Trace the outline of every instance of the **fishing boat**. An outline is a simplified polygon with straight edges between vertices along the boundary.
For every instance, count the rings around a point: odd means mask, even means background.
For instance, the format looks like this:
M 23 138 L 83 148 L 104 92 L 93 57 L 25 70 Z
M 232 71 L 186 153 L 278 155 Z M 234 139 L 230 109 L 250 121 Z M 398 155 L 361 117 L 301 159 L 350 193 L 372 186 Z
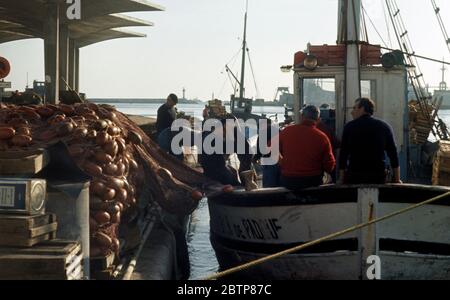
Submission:
M 266 118 L 263 116 L 257 115 L 252 113 L 253 99 L 245 98 L 245 81 L 246 59 L 246 55 L 248 50 L 247 45 L 247 27 L 248 5 L 248 0 L 247 0 L 246 5 L 246 10 L 244 18 L 244 29 L 242 46 L 241 53 L 242 51 L 240 81 L 227 65 L 225 67 L 227 72 L 231 74 L 235 81 L 239 91 L 239 96 L 235 96 L 235 90 L 234 93 L 230 98 L 230 110 L 234 117 L 246 121 L 250 119 L 257 120 Z
M 211 241 L 222 271 L 318 239 L 361 223 L 366 222 L 429 199 L 450 192 L 449 188 L 418 185 L 383 185 L 381 186 L 328 186 L 309 189 L 296 194 L 284 189 L 265 189 L 252 192 L 239 191 L 220 194 L 209 198 Z M 367 279 L 367 272 L 372 263 L 369 259 L 374 256 L 380 258 L 381 279 L 450 279 L 450 238 L 448 234 L 450 223 L 450 196 L 438 202 L 425 206 L 383 222 L 378 223 L 292 254 L 289 254 L 241 271 L 235 275 L 239 278 L 268 280 L 315 279 Z
M 243 269 L 232 275 L 238 278 L 266 279 L 450 279 L 450 238 L 447 233 L 450 225 L 450 198 L 447 194 L 450 188 L 415 184 L 395 185 L 323 186 L 294 193 L 284 189 L 263 189 L 250 192 L 237 190 L 229 193 L 221 192 L 208 197 L 210 215 L 211 239 L 221 270 L 227 270 L 293 247 L 307 243 L 399 211 L 397 216 L 348 231 L 345 235 L 333 237 L 306 249 L 271 259 L 263 263 Z M 431 173 L 420 178 L 421 158 L 421 150 L 431 131 L 440 139 L 442 133 L 435 119 L 437 115 L 427 97 L 422 94 L 422 89 L 415 70 L 407 67 L 410 60 L 414 59 L 414 51 L 402 47 L 403 30 L 398 30 L 401 51 L 391 51 L 382 56 L 380 46 L 359 42 L 360 32 L 361 0 L 340 0 L 338 6 L 339 12 L 338 45 L 309 46 L 306 52 L 296 52 L 293 65 L 287 68 L 294 72 L 294 104 L 295 122 L 299 121 L 299 112 L 303 105 L 325 103 L 334 108 L 336 136 L 341 136 L 345 124 L 352 119 L 350 113 L 355 99 L 365 96 L 376 100 L 377 108 L 375 115 L 391 124 L 397 142 L 402 182 L 431 182 Z M 408 77 L 414 85 L 421 117 L 414 139 L 411 134 L 410 108 L 407 97 Z M 316 102 L 311 103 L 309 87 L 320 82 L 325 82 Z M 444 196 L 440 200 L 405 211 L 401 210 L 438 196 Z M 394 0 L 387 0 L 388 6 L 394 26 L 398 8 L 393 9 Z M 373 278 L 370 268 L 375 265 L 377 275 Z

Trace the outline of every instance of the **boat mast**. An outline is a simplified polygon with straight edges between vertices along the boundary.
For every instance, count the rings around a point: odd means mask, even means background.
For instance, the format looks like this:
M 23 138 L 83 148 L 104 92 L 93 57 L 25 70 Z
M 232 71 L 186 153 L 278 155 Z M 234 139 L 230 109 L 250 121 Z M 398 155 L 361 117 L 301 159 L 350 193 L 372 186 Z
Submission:
M 356 99 L 361 97 L 361 86 L 359 44 L 360 28 L 361 0 L 339 0 L 338 13 L 338 44 L 346 44 L 346 58 L 345 81 L 345 94 L 344 98 L 345 104 L 344 109 L 353 103 Z
M 245 61 L 247 45 L 246 44 L 246 35 L 247 21 L 248 1 L 248 0 L 246 2 L 246 9 L 244 21 L 244 33 L 243 38 L 242 53 L 241 72 L 241 76 L 239 92 L 239 101 L 243 101 L 244 97 L 245 87 L 244 89 L 245 71 Z

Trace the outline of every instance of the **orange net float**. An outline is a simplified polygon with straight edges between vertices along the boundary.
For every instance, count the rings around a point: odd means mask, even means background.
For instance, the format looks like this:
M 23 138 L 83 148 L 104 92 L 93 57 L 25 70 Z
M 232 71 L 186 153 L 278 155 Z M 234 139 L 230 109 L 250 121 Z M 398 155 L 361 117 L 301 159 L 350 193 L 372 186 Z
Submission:
M 10 72 L 11 69 L 10 64 L 8 60 L 2 57 L 0 57 L 0 79 L 2 79 L 8 76 Z

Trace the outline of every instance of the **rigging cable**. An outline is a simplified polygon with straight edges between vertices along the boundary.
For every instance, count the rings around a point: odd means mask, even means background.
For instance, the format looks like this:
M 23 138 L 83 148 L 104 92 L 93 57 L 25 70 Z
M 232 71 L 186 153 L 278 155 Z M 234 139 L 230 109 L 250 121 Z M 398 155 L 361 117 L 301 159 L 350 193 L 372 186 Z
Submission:
M 253 79 L 256 92 L 256 98 L 259 98 L 260 95 L 259 90 L 257 85 L 254 71 L 251 59 L 250 58 L 249 50 L 248 48 L 246 49 L 249 62 L 250 67 L 252 74 Z
M 441 31 L 444 37 L 446 45 L 450 53 L 450 40 L 446 29 L 440 14 L 440 9 L 437 5 L 435 1 L 436 0 L 431 0 L 434 11 L 438 20 L 439 25 L 441 29 Z
M 407 71 L 408 75 L 419 105 L 422 114 L 429 124 L 431 128 L 431 131 L 435 137 L 442 139 L 442 135 L 431 116 L 432 108 L 429 107 L 430 100 L 430 96 L 425 94 L 425 88 L 426 84 L 419 66 L 417 58 L 414 51 L 407 31 L 398 7 L 395 0 L 385 0 L 396 36 L 399 44 L 400 49 L 404 50 L 404 52 L 409 53 L 405 56 L 410 66 L 415 66 L 415 68 L 408 68 Z M 409 55 L 410 52 L 414 55 Z
M 362 4 L 363 14 L 363 15 L 367 15 L 367 17 L 369 20 L 374 29 L 384 45 L 387 47 L 388 46 L 384 39 L 383 38 L 375 25 L 373 21 L 368 14 L 363 5 Z M 368 39 L 367 37 L 367 41 L 368 43 Z
M 363 4 L 361 2 L 361 8 L 363 9 L 363 13 L 361 15 L 361 21 L 363 25 L 363 35 L 364 39 L 368 44 L 369 42 L 369 40 L 367 26 L 365 16 L 366 14 L 364 13 L 365 11 Z
M 227 73 L 228 79 L 232 87 L 234 97 L 236 94 L 236 84 L 233 84 L 233 81 L 228 70 L 229 69 L 228 66 L 231 62 L 232 64 L 232 69 L 236 63 L 237 58 L 241 51 L 241 50 L 240 46 L 239 49 L 235 55 L 231 58 L 225 66 L 225 69 L 222 71 L 221 72 L 222 75 L 224 71 Z M 224 88 L 225 90 L 225 85 L 227 81 L 227 79 L 225 79 L 221 89 L 219 93 L 219 95 L 222 95 Z
M 393 48 L 393 44 L 392 43 L 390 27 L 388 17 L 387 15 L 385 6 L 383 4 L 383 0 L 379 0 L 381 1 L 381 5 L 382 7 L 385 20 L 386 28 L 389 40 L 389 47 L 392 48 Z

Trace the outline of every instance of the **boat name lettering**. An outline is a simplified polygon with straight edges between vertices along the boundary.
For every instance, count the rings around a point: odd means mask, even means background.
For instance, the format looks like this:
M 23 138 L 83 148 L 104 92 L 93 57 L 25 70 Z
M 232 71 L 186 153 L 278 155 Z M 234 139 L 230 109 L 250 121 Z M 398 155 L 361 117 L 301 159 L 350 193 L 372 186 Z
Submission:
M 247 237 L 250 239 L 265 240 L 274 240 L 279 239 L 278 231 L 283 228 L 277 224 L 278 219 L 273 218 L 271 219 L 262 219 L 258 220 L 252 219 L 242 219 L 241 224 Z M 240 229 L 242 227 L 238 225 Z
M 217 222 L 214 226 L 217 230 L 223 234 L 234 237 L 239 239 L 248 240 L 279 240 L 279 231 L 283 228 L 279 224 L 279 220 L 275 218 L 265 219 L 252 219 L 248 218 L 238 219 L 230 219 L 224 215 L 218 215 Z

